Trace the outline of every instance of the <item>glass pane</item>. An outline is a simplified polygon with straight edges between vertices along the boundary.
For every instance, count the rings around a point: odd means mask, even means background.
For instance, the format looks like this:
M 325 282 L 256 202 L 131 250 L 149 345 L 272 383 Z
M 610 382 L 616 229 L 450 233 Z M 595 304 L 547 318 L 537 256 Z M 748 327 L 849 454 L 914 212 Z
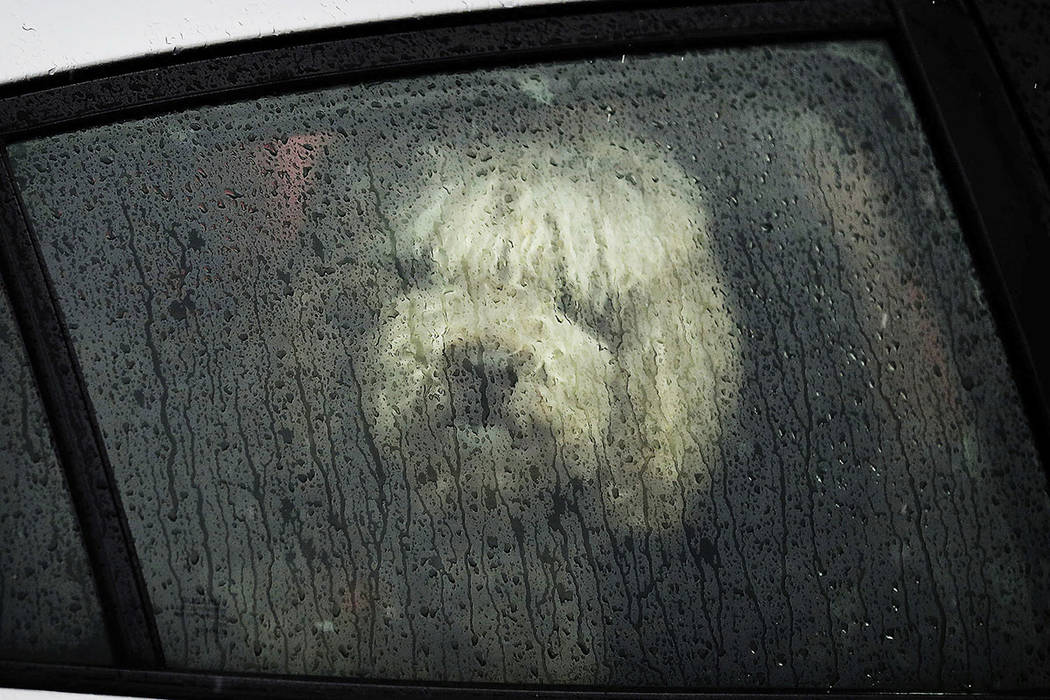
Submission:
M 0 658 L 82 664 L 107 664 L 111 658 L 94 584 L 63 475 L 54 452 L 47 421 L 6 294 L 0 286 L 0 468 Z
M 37 140 L 14 147 L 13 162 L 73 334 L 127 506 L 170 662 L 179 667 L 433 680 L 677 686 L 1028 687 L 1048 684 L 1050 506 L 1044 476 L 967 250 L 901 78 L 885 45 L 863 42 L 640 56 L 434 76 L 209 107 Z

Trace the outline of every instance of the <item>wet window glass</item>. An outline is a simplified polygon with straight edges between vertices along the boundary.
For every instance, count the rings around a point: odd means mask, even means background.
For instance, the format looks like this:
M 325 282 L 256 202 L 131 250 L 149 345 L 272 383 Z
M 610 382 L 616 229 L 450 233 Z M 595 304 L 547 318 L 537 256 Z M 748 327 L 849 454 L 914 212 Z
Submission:
M 1047 484 L 971 258 L 889 48 L 864 41 L 640 56 L 429 76 L 217 105 L 13 145 L 12 162 L 76 346 L 117 478 L 169 661 L 174 667 L 419 680 L 660 686 L 903 688 L 1028 688 L 1050 684 L 1045 628 L 1050 624 L 1050 511 Z
M 5 291 L 0 286 L 0 659 L 103 665 L 111 660 L 92 576 L 67 488 L 52 445 L 47 421 Z

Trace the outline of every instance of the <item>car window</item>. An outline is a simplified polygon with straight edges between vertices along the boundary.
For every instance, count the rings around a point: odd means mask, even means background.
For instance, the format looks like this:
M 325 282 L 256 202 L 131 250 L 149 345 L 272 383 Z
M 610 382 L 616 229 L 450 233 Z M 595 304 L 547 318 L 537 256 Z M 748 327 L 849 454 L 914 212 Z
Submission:
M 1050 666 L 1041 636 L 1050 619 L 1047 482 L 964 240 L 891 52 L 880 42 L 850 42 L 623 56 L 408 78 L 216 105 L 37 139 L 11 146 L 11 161 L 81 362 L 144 570 L 169 665 L 184 668 L 425 680 L 659 686 L 946 688 L 1046 686 Z

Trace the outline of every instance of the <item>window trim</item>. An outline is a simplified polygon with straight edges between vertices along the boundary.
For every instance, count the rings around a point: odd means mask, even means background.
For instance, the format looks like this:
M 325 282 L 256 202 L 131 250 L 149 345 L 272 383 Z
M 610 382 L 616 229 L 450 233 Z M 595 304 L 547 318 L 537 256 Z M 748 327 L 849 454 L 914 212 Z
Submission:
M 17 187 L 5 152 L 0 154 L 0 270 L 48 421 L 57 459 L 63 470 L 93 576 L 112 657 L 116 663 L 135 668 L 163 667 L 163 655 L 159 636 L 118 489 L 72 343 Z
M 666 690 L 642 688 L 583 688 L 575 686 L 430 683 L 426 684 L 396 681 L 363 681 L 337 678 L 146 670 L 6 662 L 0 662 L 0 681 L 30 687 L 69 692 L 108 693 L 136 696 L 195 699 L 206 696 L 253 699 L 264 697 L 279 700 L 312 700 L 316 698 L 381 697 L 388 700 L 425 697 L 431 700 L 457 700 L 461 698 L 504 698 L 511 700 L 530 698 L 614 698 L 618 700 L 641 700 L 656 697 L 666 700 L 697 698 L 712 700 L 810 700 L 816 696 L 845 697 L 861 700 L 885 700 L 896 697 L 912 700 L 973 700 L 980 697 L 1007 698 L 1033 698 L 1032 693 L 1002 693 L 990 694 L 925 691 L 914 692 L 860 691 L 839 691 L 824 689 L 759 690 L 753 689 L 709 689 L 700 691 Z
M 1042 271 L 1050 259 L 1050 239 L 1039 222 L 1050 221 L 1050 187 L 965 0 L 820 0 L 727 0 L 690 7 L 671 2 L 652 9 L 640 2 L 593 2 L 476 12 L 367 24 L 221 45 L 113 63 L 0 87 L 0 269 L 30 358 L 83 533 L 115 659 L 114 669 L 0 661 L 0 684 L 36 688 L 170 696 L 273 694 L 281 698 L 332 694 L 457 695 L 471 689 L 485 695 L 580 695 L 580 687 L 465 685 L 166 671 L 152 609 L 116 484 L 73 346 L 6 156 L 7 143 L 114 121 L 273 94 L 439 72 L 641 52 L 823 40 L 884 39 L 891 47 L 920 116 L 971 250 L 1045 467 L 1050 469 L 1050 338 L 1040 300 L 1050 298 L 1050 276 Z M 705 697 L 808 696 L 798 689 L 709 691 Z M 664 690 L 624 689 L 627 697 L 657 695 Z M 896 693 L 818 690 L 861 697 Z

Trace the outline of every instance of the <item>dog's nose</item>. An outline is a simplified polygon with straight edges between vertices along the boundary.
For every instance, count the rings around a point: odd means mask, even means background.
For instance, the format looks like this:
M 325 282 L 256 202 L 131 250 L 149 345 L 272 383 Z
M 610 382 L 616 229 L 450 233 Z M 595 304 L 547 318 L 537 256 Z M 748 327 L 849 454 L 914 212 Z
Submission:
M 518 380 L 518 364 L 513 357 L 497 348 L 475 344 L 467 346 L 458 345 L 446 350 L 447 376 L 450 394 L 450 418 L 453 423 L 477 428 L 503 425 L 510 428 L 514 422 L 511 413 L 510 399 Z

